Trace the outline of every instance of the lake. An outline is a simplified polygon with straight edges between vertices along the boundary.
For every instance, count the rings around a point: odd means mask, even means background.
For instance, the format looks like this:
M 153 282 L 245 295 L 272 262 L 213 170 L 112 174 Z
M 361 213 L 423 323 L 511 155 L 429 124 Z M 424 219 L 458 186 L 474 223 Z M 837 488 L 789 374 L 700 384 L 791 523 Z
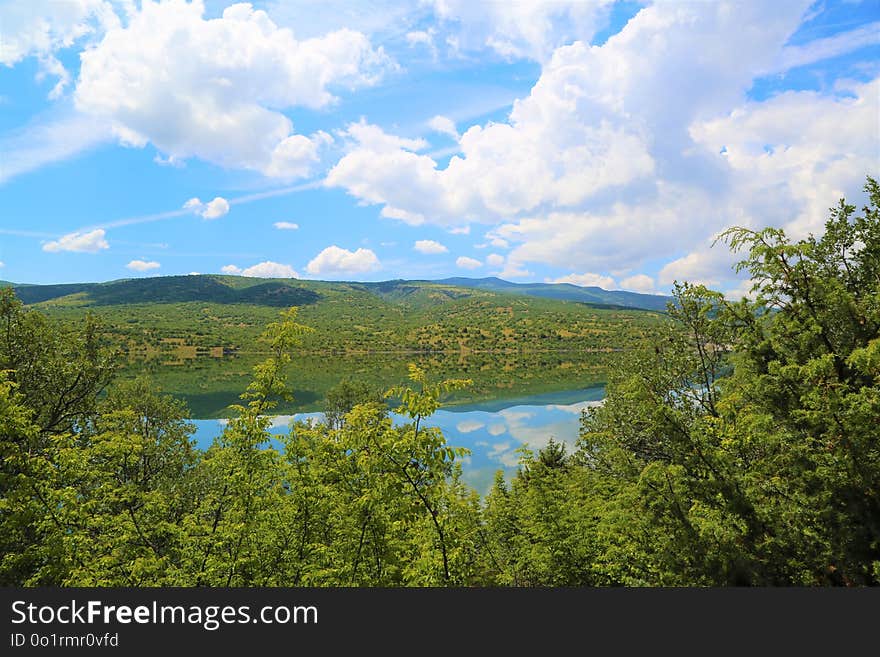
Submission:
M 332 355 L 297 355 L 286 372 L 295 400 L 278 405 L 276 413 L 289 415 L 323 410 L 323 403 L 328 391 L 344 380 L 363 383 L 379 391 L 407 383 L 408 363 L 414 363 L 426 371 L 431 381 L 447 379 L 470 379 L 473 384 L 449 400 L 458 405 L 489 403 L 505 405 L 517 400 L 540 399 L 541 394 L 552 393 L 556 397 L 545 403 L 577 403 L 578 391 L 603 385 L 607 378 L 607 371 L 614 353 L 544 352 L 367 354 Z M 186 401 L 193 417 L 209 419 L 228 417 L 228 405 L 240 402 L 239 396 L 251 380 L 253 367 L 266 357 L 252 354 L 225 358 L 178 358 L 171 362 L 133 360 L 121 376 L 148 375 L 162 391 Z
M 547 444 L 551 437 L 573 449 L 579 433 L 581 412 L 588 407 L 598 404 L 604 396 L 604 385 L 477 402 L 452 405 L 442 408 L 425 421 L 425 425 L 439 427 L 443 432 L 449 445 L 471 449 L 471 454 L 462 460 L 463 479 L 483 495 L 491 486 L 496 471 L 503 470 L 509 479 L 515 474 L 519 456 L 516 450 L 525 445 L 536 451 Z M 222 431 L 226 421 L 222 419 L 200 419 L 194 421 L 196 428 L 195 439 L 199 448 L 207 448 Z M 278 415 L 273 418 L 271 433 L 275 435 L 286 435 L 290 421 L 312 419 L 319 421 L 324 417 L 321 412 L 304 412 L 287 415 Z M 395 417 L 395 421 L 403 422 L 403 418 Z
M 292 420 L 322 419 L 323 402 L 328 391 L 344 379 L 365 383 L 379 392 L 407 382 L 407 364 L 416 363 L 428 373 L 431 380 L 466 378 L 474 382 L 466 390 L 455 393 L 426 423 L 441 428 L 449 445 L 471 449 L 471 455 L 462 460 L 464 481 L 485 494 L 499 469 L 511 476 L 515 473 L 519 455 L 516 450 L 527 444 L 534 452 L 543 447 L 551 437 L 573 449 L 577 439 L 582 409 L 601 401 L 612 353 L 543 352 L 394 354 L 304 355 L 296 357 L 286 373 L 295 400 L 278 405 L 271 432 L 275 435 L 285 435 Z M 228 358 L 178 358 L 171 363 L 134 361 L 126 375 L 148 374 L 163 391 L 184 400 L 195 418 L 197 446 L 207 448 L 222 431 L 230 410 L 251 379 L 252 368 L 265 357 L 257 355 Z

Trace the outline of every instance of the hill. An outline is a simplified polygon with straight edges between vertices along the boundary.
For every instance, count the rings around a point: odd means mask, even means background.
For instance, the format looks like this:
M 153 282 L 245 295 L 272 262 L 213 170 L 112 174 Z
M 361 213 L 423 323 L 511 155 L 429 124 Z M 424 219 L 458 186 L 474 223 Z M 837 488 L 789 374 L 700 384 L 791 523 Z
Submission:
M 116 280 L 104 283 L 80 283 L 49 285 L 26 285 L 0 281 L 0 286 L 13 286 L 24 303 L 34 304 L 84 292 L 88 305 L 114 305 L 134 303 L 157 303 L 203 301 L 225 304 L 247 303 L 277 307 L 314 303 L 318 298 L 311 293 L 324 286 L 345 285 L 354 290 L 365 290 L 387 300 L 421 305 L 438 299 L 438 295 L 454 299 L 472 295 L 469 290 L 540 297 L 584 303 L 600 307 L 632 308 L 664 312 L 670 297 L 621 291 L 610 291 L 597 287 L 584 287 L 568 284 L 515 283 L 492 277 L 478 279 L 458 277 L 434 281 L 422 280 L 394 280 L 379 282 L 350 282 L 338 283 L 285 279 L 256 279 L 245 277 L 210 275 L 189 275 Z
M 672 301 L 671 297 L 622 291 L 609 291 L 599 287 L 583 287 L 566 283 L 515 283 L 494 277 L 476 279 L 457 277 L 444 279 L 436 282 L 461 287 L 513 294 L 518 294 L 581 302 L 595 305 L 614 306 L 660 311 L 665 311 L 667 302 Z
M 305 339 L 304 350 L 313 353 L 468 352 L 559 351 L 607 351 L 625 348 L 641 338 L 659 318 L 659 313 L 612 307 L 596 307 L 573 301 L 457 285 L 443 281 L 388 281 L 379 283 L 333 282 L 293 279 L 265 279 L 212 275 L 192 275 L 129 279 L 100 283 L 16 286 L 15 291 L 24 302 L 58 318 L 76 320 L 89 311 L 102 318 L 110 334 L 130 351 L 148 357 L 170 353 L 182 358 L 233 352 L 258 352 L 261 348 L 257 339 L 266 324 L 276 319 L 279 307 L 300 306 L 299 320 L 316 330 Z
M 15 286 L 16 294 L 26 305 L 67 298 L 78 295 L 80 304 L 92 306 L 120 305 L 138 303 L 166 303 L 200 301 L 224 304 L 243 303 L 281 307 L 314 303 L 318 296 L 309 290 L 277 282 L 259 280 L 253 284 L 242 288 L 233 287 L 212 276 L 194 275 L 190 276 L 173 276 L 123 280 L 100 283 Z

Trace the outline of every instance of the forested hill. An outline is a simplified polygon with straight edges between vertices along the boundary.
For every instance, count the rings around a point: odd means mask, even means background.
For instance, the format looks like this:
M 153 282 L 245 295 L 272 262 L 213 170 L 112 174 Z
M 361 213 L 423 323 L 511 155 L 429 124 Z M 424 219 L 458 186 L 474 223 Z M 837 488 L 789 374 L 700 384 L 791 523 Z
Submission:
M 637 293 L 620 290 L 611 291 L 595 286 L 586 287 L 565 283 L 515 283 L 494 277 L 476 279 L 459 277 L 436 281 L 437 283 L 497 292 L 526 295 L 587 303 L 595 305 L 608 305 L 661 311 L 665 311 L 667 302 L 672 301 L 671 297 L 658 295 Z
M 376 283 L 332 282 L 294 279 L 266 279 L 213 275 L 189 275 L 120 280 L 106 283 L 14 286 L 19 300 L 59 319 L 76 321 L 89 311 L 98 316 L 113 335 L 133 349 L 174 344 L 205 348 L 220 347 L 246 351 L 258 349 L 256 338 L 282 307 L 298 306 L 301 320 L 316 331 L 306 337 L 304 347 L 311 351 L 381 352 L 394 351 L 523 351 L 574 350 L 605 351 L 626 348 L 640 341 L 662 316 L 656 312 L 537 297 L 458 286 L 440 282 L 394 281 Z
M 586 303 L 592 305 L 665 311 L 669 297 L 623 291 L 610 291 L 597 287 L 582 287 L 570 284 L 513 283 L 494 277 L 477 279 L 458 277 L 435 281 L 419 280 L 395 280 L 380 282 L 349 282 L 341 283 L 292 279 L 260 279 L 213 275 L 188 275 L 116 280 L 104 283 L 77 283 L 46 285 L 24 285 L 0 280 L 0 286 L 13 286 L 18 297 L 27 305 L 79 294 L 78 302 L 85 305 L 114 305 L 136 303 L 161 303 L 195 301 L 219 303 L 248 303 L 281 307 L 316 302 L 321 288 L 347 286 L 353 289 L 367 290 L 384 298 L 404 300 L 440 294 L 449 297 L 472 296 L 474 290 L 506 294 L 515 294 Z

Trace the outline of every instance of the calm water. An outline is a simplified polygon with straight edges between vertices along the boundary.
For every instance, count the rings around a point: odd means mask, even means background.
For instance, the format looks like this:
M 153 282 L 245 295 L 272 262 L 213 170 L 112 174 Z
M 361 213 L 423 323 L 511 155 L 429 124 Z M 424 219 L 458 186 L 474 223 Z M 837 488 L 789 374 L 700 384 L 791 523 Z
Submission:
M 515 473 L 519 456 L 516 450 L 525 445 L 535 451 L 546 445 L 551 437 L 573 448 L 577 440 L 582 409 L 599 403 L 604 396 L 604 386 L 542 394 L 466 405 L 449 406 L 438 411 L 424 423 L 442 429 L 449 445 L 470 448 L 471 454 L 462 461 L 464 479 L 484 495 L 491 485 L 496 471 L 501 469 L 510 477 Z M 194 420 L 197 428 L 195 437 L 198 447 L 205 449 L 222 431 L 226 420 Z M 274 435 L 285 435 L 292 420 L 322 419 L 322 413 L 312 412 L 275 416 L 271 430 Z

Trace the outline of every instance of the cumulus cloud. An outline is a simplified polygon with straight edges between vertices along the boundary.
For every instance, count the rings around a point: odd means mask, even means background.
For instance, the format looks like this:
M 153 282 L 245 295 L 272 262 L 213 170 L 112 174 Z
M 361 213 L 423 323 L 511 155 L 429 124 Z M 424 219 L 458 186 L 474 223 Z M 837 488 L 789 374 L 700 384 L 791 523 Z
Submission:
M 842 196 L 859 202 L 865 174 L 875 170 L 880 138 L 877 129 L 879 81 L 839 82 L 821 91 L 788 91 L 765 99 L 746 100 L 755 79 L 784 67 L 840 54 L 874 41 L 868 32 L 803 44 L 794 53 L 786 43 L 801 23 L 810 0 L 785 3 L 738 3 L 735 12 L 723 3 L 659 3 L 642 8 L 620 32 L 598 47 L 579 41 L 555 49 L 544 61 L 540 77 L 527 96 L 516 101 L 506 121 L 463 128 L 457 153 L 444 168 L 413 144 L 391 149 L 396 137 L 375 126 L 361 126 L 382 139 L 364 140 L 354 134 L 348 150 L 328 175 L 327 184 L 345 189 L 362 202 L 379 205 L 384 216 L 452 228 L 479 222 L 493 226 L 486 236 L 512 248 L 504 264 L 507 277 L 527 273 L 529 263 L 540 263 L 573 271 L 639 271 L 650 260 L 706 251 L 705 244 L 728 225 L 783 226 L 795 236 L 820 230 L 829 208 Z M 720 248 L 706 253 L 715 270 L 729 267 Z M 707 278 L 732 286 L 733 273 Z M 661 285 L 670 277 L 668 270 L 657 278 Z
M 454 122 L 446 116 L 437 115 L 428 121 L 428 126 L 436 132 L 447 135 L 456 140 L 460 137 Z
M 244 269 L 232 264 L 221 267 L 223 273 L 248 277 L 267 278 L 299 278 L 299 274 L 289 265 L 270 261 L 265 261 Z
M 74 232 L 63 236 L 57 240 L 48 242 L 42 245 L 42 250 L 48 252 L 73 252 L 96 253 L 102 250 L 109 248 L 109 244 L 105 238 L 105 231 L 102 229 L 97 229 L 87 232 Z
M 692 124 L 689 132 L 696 144 L 722 167 L 737 193 L 731 200 L 747 222 L 781 226 L 797 238 L 821 230 L 827 217 L 827 208 L 844 196 L 851 201 L 860 198 L 865 175 L 877 169 L 877 156 L 880 146 L 877 117 L 880 112 L 880 77 L 867 82 L 838 82 L 833 93 L 825 94 L 813 91 L 787 91 L 762 102 L 753 101 L 740 104 L 721 116 Z
M 600 287 L 605 290 L 617 290 L 617 282 L 610 276 L 604 276 L 601 274 L 595 274 L 591 272 L 586 272 L 582 274 L 569 274 L 552 279 L 548 278 L 543 282 L 550 283 L 569 283 L 583 287 Z
M 643 274 L 638 274 L 623 279 L 619 282 L 622 289 L 644 293 L 650 293 L 654 291 L 654 280 L 650 276 Z
M 359 248 L 354 252 L 332 245 L 323 250 L 307 264 L 306 270 L 312 275 L 362 273 L 374 271 L 380 268 L 381 264 L 375 253 L 371 249 Z
M 489 254 L 486 258 L 486 264 L 490 265 L 495 267 L 500 266 L 504 263 L 505 258 L 501 255 L 492 253 L 494 254 Z
M 456 259 L 456 266 L 460 268 L 472 270 L 481 267 L 483 263 L 479 260 L 469 257 L 465 256 L 461 256 Z
M 136 260 L 132 260 L 125 266 L 129 269 L 139 272 L 144 272 L 161 268 L 160 263 L 155 261 Z
M 284 221 L 274 222 L 273 226 L 279 230 L 297 230 L 300 226 L 296 223 Z
M 718 259 L 707 246 L 665 264 L 658 273 L 658 281 L 661 285 L 670 286 L 676 281 L 682 282 L 686 281 L 696 284 L 701 284 L 711 287 L 718 286 L 721 278 L 726 277 L 732 263 L 725 262 Z
M 424 254 L 439 254 L 448 252 L 448 248 L 439 242 L 432 240 L 419 240 L 414 243 L 414 250 Z
M 227 200 L 222 197 L 216 197 L 211 201 L 207 203 L 203 203 L 197 196 L 188 200 L 183 206 L 184 209 L 189 210 L 207 220 L 215 219 L 226 215 L 229 211 L 230 206 Z
M 204 1 L 155 3 L 146 0 L 125 25 L 109 29 L 100 43 L 81 54 L 81 69 L 74 96 L 79 111 L 110 121 L 121 144 L 140 147 L 149 143 L 174 160 L 196 157 L 225 167 L 251 169 L 268 176 L 290 178 L 308 175 L 319 158 L 319 150 L 332 139 L 322 131 L 309 136 L 294 133 L 292 121 L 279 110 L 292 107 L 323 108 L 337 101 L 331 89 L 335 87 L 350 89 L 375 83 L 392 63 L 381 49 L 373 49 L 365 35 L 346 28 L 318 37 L 298 41 L 291 30 L 278 27 L 265 12 L 245 3 L 229 5 L 218 19 L 204 20 Z
M 484 423 L 479 421 L 473 420 L 465 420 L 456 424 L 456 429 L 461 433 L 470 433 L 478 430 L 484 427 L 486 425 Z
M 29 56 L 46 57 L 58 49 L 68 47 L 85 37 L 98 35 L 111 28 L 119 27 L 119 20 L 113 9 L 112 3 L 104 0 L 68 0 L 62 3 L 55 0 L 29 0 L 25 2 L 5 2 L 0 5 L 0 24 L 3 28 L 3 37 L 0 41 L 0 63 L 10 67 Z

